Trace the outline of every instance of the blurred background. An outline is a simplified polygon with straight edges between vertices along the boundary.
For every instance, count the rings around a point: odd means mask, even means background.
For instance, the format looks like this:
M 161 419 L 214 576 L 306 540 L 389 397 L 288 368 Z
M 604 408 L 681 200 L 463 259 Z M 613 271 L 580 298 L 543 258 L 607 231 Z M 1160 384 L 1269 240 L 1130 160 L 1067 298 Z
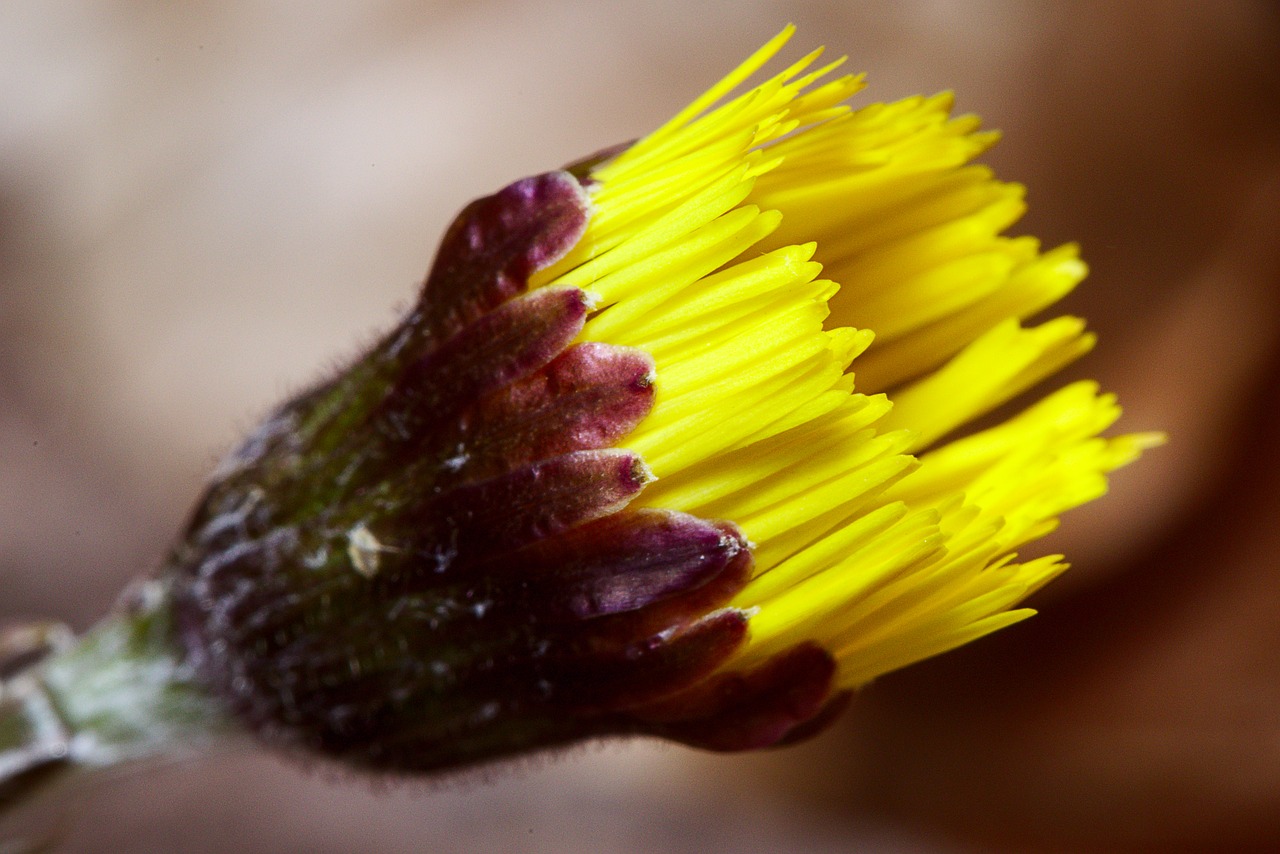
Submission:
M 1081 243 L 1094 272 L 1064 308 L 1088 317 L 1103 343 L 1072 375 L 1097 377 L 1127 405 L 1121 429 L 1166 429 L 1172 443 L 1116 477 L 1112 497 L 1072 514 L 1039 553 L 1065 550 L 1076 568 L 1034 601 L 1043 613 L 1030 622 L 875 683 L 834 730 L 799 749 L 725 758 L 655 744 L 608 744 L 436 786 L 332 779 L 261 754 L 161 769 L 77 797 L 59 832 L 65 852 L 908 851 L 1247 848 L 1280 842 L 1280 258 L 1280 13 L 1272 2 L 953 0 L 902 2 L 423 2 L 186 4 L 51 0 L 0 4 L 0 621 L 49 616 L 86 628 L 130 578 L 155 566 L 217 458 L 276 401 L 351 356 L 408 304 L 448 220 L 467 200 L 652 128 L 791 20 L 801 28 L 786 57 L 823 43 L 871 78 L 858 104 L 954 88 L 960 112 L 977 112 L 1006 138 L 986 159 L 1004 178 L 1029 184 L 1031 211 L 1014 231 Z

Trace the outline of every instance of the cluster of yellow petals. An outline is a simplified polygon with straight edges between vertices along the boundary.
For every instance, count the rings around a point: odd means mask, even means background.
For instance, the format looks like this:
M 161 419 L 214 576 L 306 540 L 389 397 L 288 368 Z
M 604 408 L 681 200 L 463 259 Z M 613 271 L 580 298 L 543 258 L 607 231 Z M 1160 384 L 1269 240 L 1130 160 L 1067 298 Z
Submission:
M 817 641 L 834 654 L 840 687 L 855 687 L 891 670 L 952 648 L 1030 615 L 1016 604 L 1066 567 L 1056 555 L 1017 563 L 1014 549 L 1054 528 L 1058 514 L 1104 493 L 1106 473 L 1134 459 L 1156 436 L 1098 437 L 1120 413 L 1113 399 L 1088 383 L 1070 384 L 997 427 L 939 442 L 1088 351 L 1093 340 L 1077 318 L 1062 317 L 1025 328 L 1021 323 L 1067 293 L 1086 273 L 1073 245 L 1042 252 L 1036 240 L 1001 235 L 1023 212 L 1022 189 L 969 162 L 995 141 L 972 116 L 951 117 L 949 95 L 851 109 L 842 103 L 863 86 L 859 76 L 830 77 L 840 61 L 814 69 L 819 50 L 736 98 L 727 95 L 774 56 L 792 33 L 789 27 L 664 126 L 590 172 L 594 216 L 579 246 L 533 284 L 579 286 L 600 300 L 582 338 L 644 349 L 657 363 L 655 409 L 623 444 L 641 453 L 657 477 L 636 503 L 736 522 L 754 544 L 755 575 L 731 605 L 751 610 L 749 642 L 728 667 L 749 667 L 803 640 Z

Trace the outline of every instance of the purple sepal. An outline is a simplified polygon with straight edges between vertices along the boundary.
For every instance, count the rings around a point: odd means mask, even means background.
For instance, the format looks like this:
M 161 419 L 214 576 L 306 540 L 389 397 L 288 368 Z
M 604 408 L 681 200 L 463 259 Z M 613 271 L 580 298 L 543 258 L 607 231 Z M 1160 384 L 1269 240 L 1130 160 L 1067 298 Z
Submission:
M 445 546 L 456 555 L 455 572 L 492 556 L 505 554 L 578 525 L 620 510 L 652 479 L 638 454 L 616 448 L 575 452 L 529 464 L 482 482 L 460 486 L 410 505 L 403 514 L 407 529 L 398 532 L 396 549 L 405 558 L 394 561 L 395 570 L 413 571 L 413 556 Z M 429 568 L 436 574 L 448 568 L 433 563 Z
M 554 655 L 538 662 L 538 670 L 549 681 L 558 686 L 558 706 L 575 714 L 587 716 L 594 714 L 608 716 L 658 699 L 697 683 L 706 678 L 746 640 L 747 618 L 740 610 L 725 609 L 702 617 L 692 624 L 634 638 L 623 634 L 589 631 L 582 632 L 568 655 Z
M 591 203 L 580 183 L 568 172 L 551 172 L 518 181 L 493 195 L 469 204 L 458 216 L 445 235 L 424 286 L 419 311 L 432 337 L 439 341 L 525 289 L 529 275 L 563 257 L 581 238 L 590 217 Z
M 679 594 L 689 594 L 732 568 L 732 585 L 742 583 L 743 562 L 748 546 L 742 534 L 732 525 L 712 522 L 674 511 L 646 509 L 617 514 L 537 543 L 515 556 L 509 568 L 494 566 L 489 570 L 495 579 L 509 578 L 513 567 L 518 567 L 521 589 L 520 606 L 549 620 L 583 620 L 640 610 Z
M 794 726 L 772 746 L 782 746 L 798 744 L 817 736 L 833 725 L 849 706 L 853 698 L 853 692 L 845 690 L 834 694 L 828 699 L 818 712 L 808 719 Z
M 766 747 L 816 734 L 818 724 L 831 722 L 844 700 L 831 698 L 836 665 L 830 653 L 816 645 L 805 642 L 779 654 L 751 671 L 719 674 L 688 691 L 632 712 L 645 732 L 714 751 L 740 751 Z
M 405 420 L 430 431 L 433 419 L 445 418 L 541 368 L 558 356 L 581 330 L 588 308 L 585 295 L 580 290 L 555 288 L 537 291 L 511 300 L 470 323 L 444 343 L 433 347 L 407 367 L 384 401 L 376 417 Z
M 531 460 L 554 456 L 576 449 L 595 449 L 611 446 L 630 433 L 651 410 L 653 402 L 653 361 L 648 354 L 638 350 L 584 342 L 568 348 L 549 365 L 482 402 L 466 424 L 466 434 L 486 437 L 484 445 L 473 441 L 468 464 L 476 476 L 489 476 L 492 472 Z

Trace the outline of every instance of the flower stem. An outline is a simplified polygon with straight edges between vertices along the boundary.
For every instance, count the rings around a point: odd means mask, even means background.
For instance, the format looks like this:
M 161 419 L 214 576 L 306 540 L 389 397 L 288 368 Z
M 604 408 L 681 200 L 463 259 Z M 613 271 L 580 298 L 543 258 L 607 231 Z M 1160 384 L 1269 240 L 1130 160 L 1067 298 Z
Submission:
M 185 758 L 207 752 L 235 731 L 215 701 L 200 687 L 172 639 L 166 584 L 153 580 L 139 586 L 124 605 L 76 641 L 62 628 L 45 624 L 13 629 L 0 635 L 0 668 L 4 678 L 0 685 L 0 814 L 14 809 L 49 788 L 49 783 L 73 776 L 84 776 L 149 760 Z
M 0 811 L 6 810 L 26 800 L 44 788 L 52 779 L 61 777 L 69 764 L 68 753 L 69 733 L 41 684 L 27 675 L 4 682 L 0 697 Z

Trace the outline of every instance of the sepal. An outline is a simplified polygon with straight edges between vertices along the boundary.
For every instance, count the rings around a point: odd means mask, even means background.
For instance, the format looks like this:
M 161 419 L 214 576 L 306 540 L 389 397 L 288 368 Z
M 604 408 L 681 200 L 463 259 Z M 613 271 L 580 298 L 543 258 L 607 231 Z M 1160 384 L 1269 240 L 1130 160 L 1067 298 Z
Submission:
M 803 740 L 821 731 L 846 705 L 848 693 L 832 693 L 837 664 L 829 652 L 814 644 L 804 642 L 747 671 L 734 670 L 715 675 L 688 690 L 633 712 L 646 732 L 718 752 L 750 750 Z

